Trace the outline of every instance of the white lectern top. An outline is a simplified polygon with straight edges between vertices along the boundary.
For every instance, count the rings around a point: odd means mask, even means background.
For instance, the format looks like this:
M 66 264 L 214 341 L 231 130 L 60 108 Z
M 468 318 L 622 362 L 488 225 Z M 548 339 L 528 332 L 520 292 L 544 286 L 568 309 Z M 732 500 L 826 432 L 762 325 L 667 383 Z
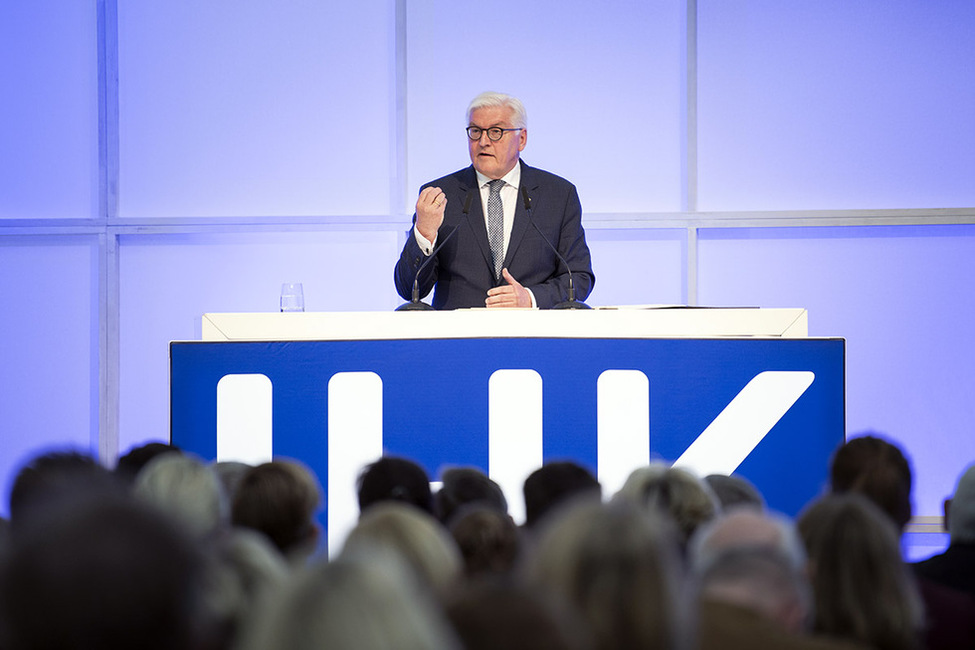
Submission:
M 808 312 L 802 308 L 604 308 L 589 310 L 502 310 L 474 309 L 438 312 L 432 311 L 390 312 L 222 313 L 203 314 L 202 339 L 206 341 L 289 340 L 365 340 L 463 338 L 696 338 L 745 337 L 802 338 L 808 337 Z

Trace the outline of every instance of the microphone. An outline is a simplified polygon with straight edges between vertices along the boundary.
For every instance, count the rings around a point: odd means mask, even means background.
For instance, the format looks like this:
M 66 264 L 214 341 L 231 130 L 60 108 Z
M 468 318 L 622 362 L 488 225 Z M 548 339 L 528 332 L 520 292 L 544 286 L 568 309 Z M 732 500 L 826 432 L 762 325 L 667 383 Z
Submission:
M 545 242 L 551 249 L 567 270 L 568 276 L 568 300 L 555 305 L 552 309 L 592 309 L 588 305 L 575 299 L 575 292 L 572 273 L 571 269 L 564 258 L 557 249 L 543 233 L 534 221 L 532 214 L 531 199 L 525 186 L 521 185 L 520 189 L 523 198 L 523 202 L 530 222 L 535 229 Z
M 435 248 L 427 258 L 420 266 L 416 272 L 412 289 L 412 299 L 396 308 L 396 311 L 427 311 L 435 309 L 430 305 L 420 301 L 418 280 L 420 275 L 423 270 L 434 258 L 439 251 L 459 229 L 460 225 L 458 223 Z M 473 194 L 469 190 L 466 195 L 462 212 L 465 217 L 467 216 L 471 205 Z

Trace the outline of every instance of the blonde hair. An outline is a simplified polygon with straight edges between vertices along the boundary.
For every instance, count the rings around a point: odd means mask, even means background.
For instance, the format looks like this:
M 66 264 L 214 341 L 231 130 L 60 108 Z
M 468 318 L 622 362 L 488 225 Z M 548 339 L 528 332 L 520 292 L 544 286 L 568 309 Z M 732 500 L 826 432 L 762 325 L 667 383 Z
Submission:
M 526 567 L 527 576 L 530 581 L 553 591 L 577 609 L 590 629 L 596 650 L 637 647 L 653 650 L 685 647 L 685 607 L 679 591 L 681 582 L 681 563 L 673 531 L 668 521 L 651 512 L 643 511 L 631 504 L 619 502 L 606 505 L 589 499 L 575 501 L 559 510 L 542 525 L 536 545 Z
M 424 590 L 418 590 L 412 576 L 396 558 L 382 551 L 365 556 L 341 557 L 330 562 L 317 562 L 298 570 L 282 589 L 275 592 L 257 612 L 241 636 L 240 650 L 262 650 L 266 648 L 287 648 L 291 650 L 316 650 L 320 648 L 355 648 L 363 650 L 456 650 L 459 646 L 443 615 Z
M 820 633 L 861 643 L 879 650 L 912 650 L 919 647 L 922 612 L 920 597 L 912 575 L 902 559 L 894 523 L 869 500 L 858 494 L 826 495 L 810 506 L 799 518 L 798 528 L 809 556 L 814 599 L 814 631 Z
M 410 505 L 389 501 L 375 504 L 363 512 L 358 522 L 345 541 L 341 555 L 345 556 L 351 553 L 369 552 L 373 549 L 384 548 L 398 556 L 415 571 L 418 579 L 437 593 L 441 593 L 450 587 L 460 577 L 462 570 L 462 558 L 454 540 L 438 521 L 430 515 Z

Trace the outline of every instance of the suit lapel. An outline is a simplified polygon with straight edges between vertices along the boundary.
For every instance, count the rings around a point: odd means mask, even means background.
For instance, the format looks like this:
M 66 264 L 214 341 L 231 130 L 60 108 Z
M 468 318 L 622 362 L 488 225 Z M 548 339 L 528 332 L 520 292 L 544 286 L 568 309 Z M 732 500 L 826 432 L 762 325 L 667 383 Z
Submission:
M 532 168 L 520 161 L 521 169 L 521 176 L 512 229 L 504 262 L 504 266 L 510 268 L 510 264 L 526 232 L 531 227 L 529 218 L 522 201 L 521 186 L 528 190 L 529 196 L 533 197 L 538 184 Z

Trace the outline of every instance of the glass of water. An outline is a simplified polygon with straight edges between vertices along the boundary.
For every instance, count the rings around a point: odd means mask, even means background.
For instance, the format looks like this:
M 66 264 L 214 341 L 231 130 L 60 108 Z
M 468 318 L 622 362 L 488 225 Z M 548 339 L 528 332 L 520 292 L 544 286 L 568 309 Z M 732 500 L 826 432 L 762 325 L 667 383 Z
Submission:
M 280 312 L 304 312 L 304 303 L 303 288 L 301 283 L 282 283 L 280 302 Z

